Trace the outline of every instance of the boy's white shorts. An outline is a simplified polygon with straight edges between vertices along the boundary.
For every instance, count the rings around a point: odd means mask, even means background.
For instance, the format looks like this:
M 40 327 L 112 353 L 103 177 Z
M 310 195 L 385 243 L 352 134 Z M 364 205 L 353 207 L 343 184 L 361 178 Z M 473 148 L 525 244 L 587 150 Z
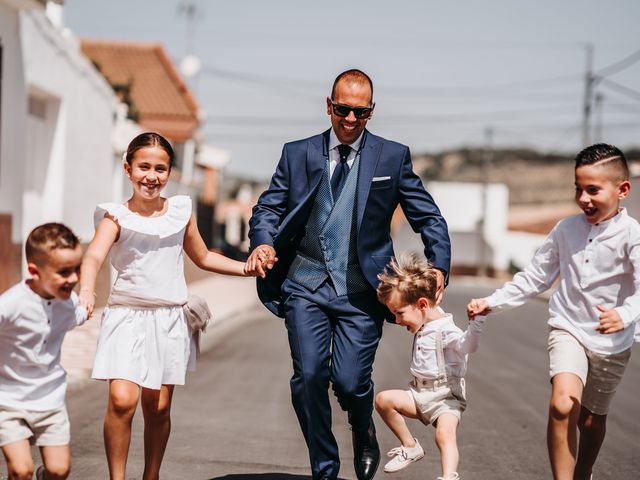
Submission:
M 608 355 L 599 354 L 585 348 L 574 336 L 562 329 L 552 328 L 549 333 L 548 348 L 550 363 L 550 379 L 560 373 L 572 373 L 579 377 L 584 387 L 582 395 L 581 405 L 595 415 L 607 415 L 611 401 L 621 380 L 630 357 L 631 348 L 619 353 Z
M 70 441 L 70 426 L 66 406 L 60 408 L 41 412 L 15 409 L 0 407 L 0 447 L 23 440 L 29 439 L 31 444 L 38 446 L 55 446 L 68 445 Z
M 457 417 L 460 422 L 461 414 L 466 408 L 466 391 L 464 378 L 455 378 L 450 380 L 444 384 L 429 388 L 425 388 L 419 385 L 416 379 L 409 383 L 410 390 L 406 391 L 415 404 L 419 420 L 426 425 L 430 424 L 434 425 L 439 416 L 445 413 L 451 414 Z

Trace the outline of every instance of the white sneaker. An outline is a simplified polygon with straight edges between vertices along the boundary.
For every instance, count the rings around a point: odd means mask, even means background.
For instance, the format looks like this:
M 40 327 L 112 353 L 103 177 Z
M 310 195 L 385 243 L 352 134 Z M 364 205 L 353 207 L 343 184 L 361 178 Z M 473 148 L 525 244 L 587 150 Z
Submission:
M 412 463 L 417 461 L 424 457 L 424 451 L 417 440 L 418 439 L 414 439 L 416 444 L 414 447 L 409 448 L 402 446 L 394 448 L 387 453 L 388 457 L 394 457 L 385 465 L 384 470 L 387 473 L 391 473 L 399 471 L 407 467 Z
M 38 467 L 38 468 L 35 475 L 36 476 L 36 480 L 45 480 L 45 467 L 42 465 Z
M 437 480 L 459 480 L 460 478 L 458 473 L 456 472 L 452 472 L 454 473 L 450 473 L 443 477 L 437 477 Z

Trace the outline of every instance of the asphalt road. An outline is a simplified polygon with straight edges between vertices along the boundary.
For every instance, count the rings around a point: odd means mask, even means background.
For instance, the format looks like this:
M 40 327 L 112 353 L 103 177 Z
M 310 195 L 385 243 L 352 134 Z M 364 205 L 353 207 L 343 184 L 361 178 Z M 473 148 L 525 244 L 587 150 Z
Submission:
M 173 408 L 173 429 L 161 473 L 163 479 L 236 480 L 310 480 L 307 451 L 290 403 L 289 384 L 291 367 L 284 325 L 260 306 L 221 327 L 215 347 L 200 358 L 197 372 L 190 375 L 186 386 L 176 389 Z M 521 308 L 490 318 L 486 326 L 479 351 L 471 356 L 467 382 L 469 406 L 459 428 L 460 474 L 464 480 L 509 479 L 527 480 L 551 478 L 545 443 L 547 405 L 550 388 L 547 375 L 546 332 L 546 302 L 534 301 Z M 637 345 L 609 416 L 607 437 L 595 470 L 594 479 L 640 479 L 640 406 L 640 345 Z M 102 418 L 106 402 L 106 384 L 92 381 L 87 387 L 69 394 L 68 407 L 71 416 L 73 464 L 71 479 L 108 479 L 102 443 Z M 408 379 L 408 366 L 412 337 L 405 329 L 386 324 L 375 364 L 376 390 L 404 387 Z M 439 473 L 439 456 L 433 440 L 433 429 L 411 420 L 410 428 L 426 450 L 426 458 L 388 479 L 435 478 Z M 464 307 L 469 297 L 490 293 L 487 288 L 461 285 L 454 280 L 447 290 L 445 308 L 454 313 L 457 323 L 465 328 Z M 345 417 L 334 401 L 334 429 L 342 455 L 341 479 L 354 479 L 350 436 Z M 140 411 L 136 416 L 128 467 L 128 478 L 140 478 L 142 471 L 142 423 Z M 380 419 L 376 418 L 382 454 L 398 444 Z M 387 478 L 381 467 L 376 478 Z

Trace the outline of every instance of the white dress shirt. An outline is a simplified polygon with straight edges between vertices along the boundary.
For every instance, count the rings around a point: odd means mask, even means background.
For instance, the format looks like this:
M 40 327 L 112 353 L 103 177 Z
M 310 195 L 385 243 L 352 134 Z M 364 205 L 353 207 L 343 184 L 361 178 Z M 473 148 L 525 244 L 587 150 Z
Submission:
M 74 292 L 69 300 L 45 299 L 37 294 L 23 281 L 0 295 L 0 407 L 38 411 L 45 411 L 59 408 L 64 405 L 66 389 L 66 372 L 60 364 L 61 346 L 66 332 L 83 323 L 86 319 L 86 310 L 78 304 L 78 297 Z
M 437 350 L 436 342 L 438 330 L 443 332 L 443 348 L 446 373 L 448 377 L 464 377 L 467 367 L 467 354 L 477 350 L 485 317 L 481 316 L 470 322 L 467 330 L 463 332 L 454 322 L 451 314 L 446 314 L 444 317 L 424 324 L 415 336 L 410 370 L 413 376 L 423 379 L 436 379 L 438 375 Z
M 335 169 L 335 168 L 340 161 L 340 155 L 337 147 L 342 144 L 337 137 L 333 129 L 331 129 L 329 137 L 329 153 L 330 179 Z M 360 147 L 364 134 L 364 130 L 357 139 L 351 144 L 351 151 L 347 159 L 347 163 L 350 169 L 351 168 L 355 159 L 356 154 Z
M 640 224 L 628 215 L 624 208 L 611 219 L 592 225 L 587 222 L 585 215 L 581 214 L 564 219 L 556 225 L 525 270 L 515 275 L 512 281 L 486 298 L 493 311 L 522 305 L 526 300 L 550 288 L 558 276 L 560 281 L 549 302 L 549 326 L 568 331 L 588 349 L 599 354 L 612 354 L 624 351 L 633 344 L 635 323 L 640 317 Z M 602 334 L 597 331 L 600 313 L 597 309 L 598 304 L 608 309 L 615 308 L 625 325 L 625 330 L 612 334 Z

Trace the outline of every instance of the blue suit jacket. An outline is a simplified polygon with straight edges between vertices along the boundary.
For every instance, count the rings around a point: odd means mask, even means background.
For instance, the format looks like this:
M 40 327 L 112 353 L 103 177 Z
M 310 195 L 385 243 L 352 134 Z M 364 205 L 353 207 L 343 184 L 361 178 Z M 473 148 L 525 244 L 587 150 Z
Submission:
M 419 177 L 413 173 L 409 147 L 382 138 L 365 131 L 364 145 L 361 152 L 356 198 L 357 238 L 358 257 L 362 271 L 374 290 L 379 282 L 377 278 L 394 254 L 390 231 L 392 215 L 399 204 L 414 231 L 420 234 L 425 247 L 425 256 L 434 266 L 447 273 L 450 268 L 450 242 L 446 223 L 433 199 L 425 190 Z M 328 155 L 329 129 L 322 134 L 285 144 L 280 160 L 269 187 L 260 197 L 253 209 L 249 233 L 251 250 L 262 244 L 273 245 L 279 260 L 264 280 L 258 277 L 258 294 L 265 306 L 276 315 L 283 317 L 281 287 L 295 254 L 299 240 L 303 235 Z

